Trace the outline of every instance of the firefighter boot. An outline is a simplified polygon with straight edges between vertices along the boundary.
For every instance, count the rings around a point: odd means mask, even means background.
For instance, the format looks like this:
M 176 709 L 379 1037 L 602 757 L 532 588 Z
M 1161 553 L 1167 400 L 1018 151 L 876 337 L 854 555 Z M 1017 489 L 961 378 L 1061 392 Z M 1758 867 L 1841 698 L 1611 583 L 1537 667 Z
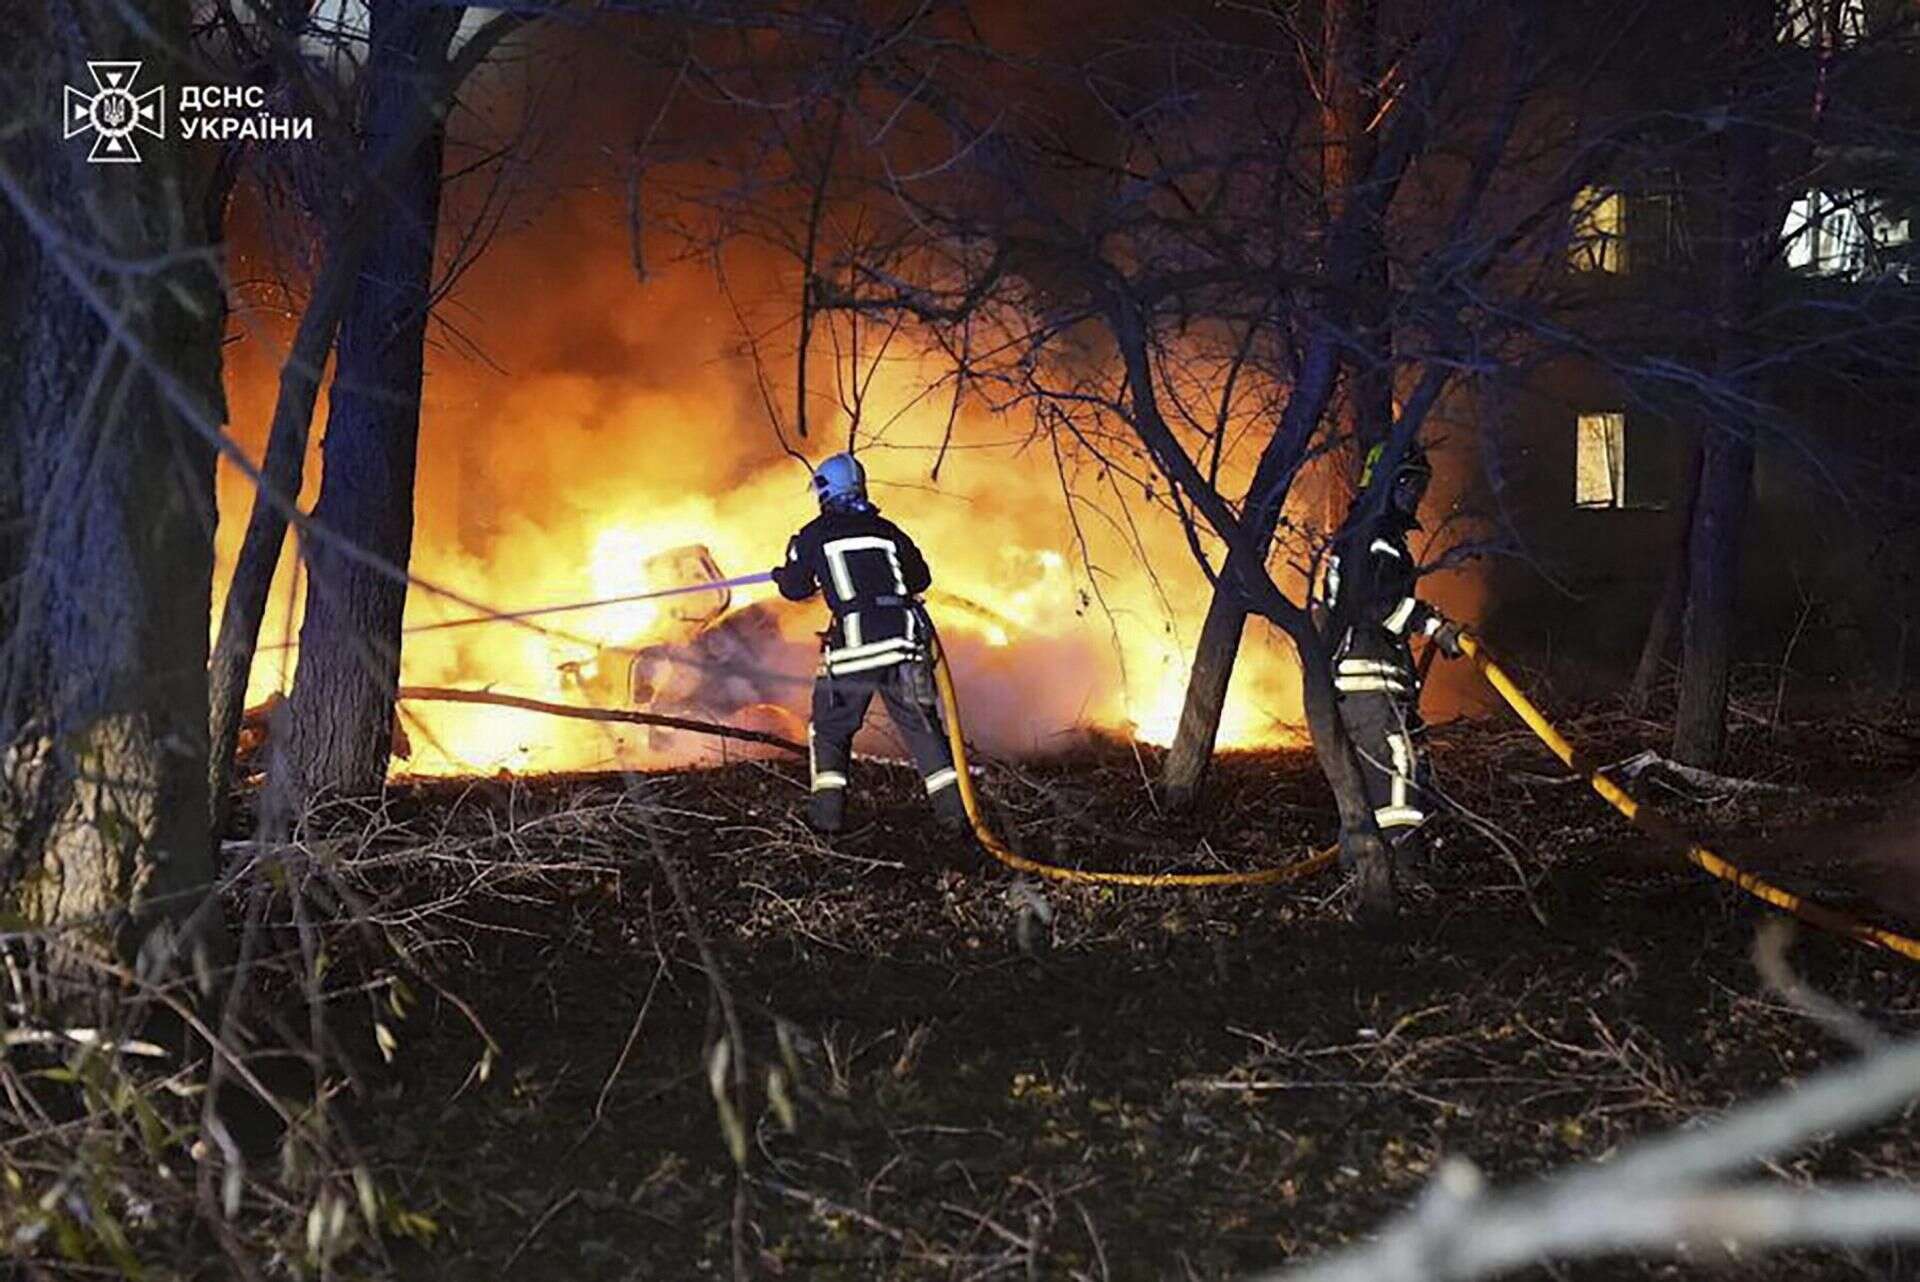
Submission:
M 844 787 L 820 787 L 817 782 L 809 799 L 807 811 L 807 826 L 815 832 L 829 836 L 839 833 L 844 825 L 846 802 L 846 791 Z
M 1431 889 L 1429 842 L 1423 825 L 1384 832 L 1389 856 L 1396 881 L 1401 888 L 1418 892 Z
M 944 785 L 929 793 L 929 800 L 938 823 L 943 830 L 950 833 L 962 833 L 970 827 L 957 783 L 953 781 L 955 767 L 948 767 L 942 772 L 949 777 Z

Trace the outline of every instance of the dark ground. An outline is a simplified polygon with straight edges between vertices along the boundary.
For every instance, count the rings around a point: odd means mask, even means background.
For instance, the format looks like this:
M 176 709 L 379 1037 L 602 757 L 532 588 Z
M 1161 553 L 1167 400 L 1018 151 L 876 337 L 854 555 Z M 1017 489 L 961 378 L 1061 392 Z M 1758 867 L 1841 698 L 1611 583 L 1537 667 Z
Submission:
M 1500 827 L 1511 855 L 1457 818 L 1392 939 L 1348 925 L 1334 873 L 1276 891 L 1110 891 L 1021 880 L 939 838 L 907 772 L 870 765 L 857 780 L 866 826 L 826 850 L 795 823 L 802 771 L 784 760 L 663 776 L 417 785 L 402 790 L 357 858 L 382 920 L 482 1022 L 503 1049 L 485 1084 L 470 1080 L 483 1042 L 451 1001 L 424 994 L 354 1124 L 384 1183 L 439 1226 L 429 1247 L 401 1247 L 396 1272 L 406 1278 L 610 1279 L 727 1276 L 736 1203 L 759 1275 L 822 1278 L 1222 1278 L 1300 1258 L 1365 1232 L 1419 1190 L 1443 1154 L 1470 1157 L 1498 1184 L 1604 1154 L 1626 1139 L 1746 1100 L 1851 1052 L 1767 990 L 1752 965 L 1756 903 L 1667 857 L 1617 819 L 1509 721 L 1441 727 L 1433 742 L 1443 781 L 1461 804 Z M 1153 868 L 1266 867 L 1331 839 L 1331 806 L 1305 752 L 1227 757 L 1203 817 L 1180 823 L 1154 814 L 1131 751 L 1097 746 L 1065 761 L 989 772 L 984 783 L 1015 846 L 1042 858 Z M 1862 822 L 1915 767 L 1913 725 L 1825 721 L 1738 731 L 1740 774 L 1791 788 L 1701 804 L 1642 789 L 1730 854 L 1760 849 L 1790 884 L 1842 905 L 1861 885 Z M 1920 965 L 1805 932 L 1792 957 L 1807 979 L 1889 1030 L 1920 1031 Z M 1797 1254 L 1735 1268 L 1612 1260 L 1539 1277 L 1898 1278 L 1920 1275 L 1920 1253 Z M 1798 1154 L 1775 1173 L 1792 1180 L 1920 1173 L 1920 1122 L 1911 1116 Z M 706 967 L 716 965 L 745 1046 L 742 1183 L 710 1080 L 709 1048 L 729 1026 Z M 1590 718 L 1574 727 L 1583 746 L 1609 761 L 1660 740 L 1648 723 Z

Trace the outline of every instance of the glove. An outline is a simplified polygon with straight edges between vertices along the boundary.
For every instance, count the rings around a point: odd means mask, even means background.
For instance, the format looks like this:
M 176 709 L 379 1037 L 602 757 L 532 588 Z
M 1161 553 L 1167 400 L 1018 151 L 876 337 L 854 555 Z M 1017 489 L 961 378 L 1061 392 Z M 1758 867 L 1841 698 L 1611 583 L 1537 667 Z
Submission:
M 1462 630 L 1459 624 L 1447 620 L 1433 632 L 1431 640 L 1448 658 L 1460 658 L 1464 652 L 1461 637 Z

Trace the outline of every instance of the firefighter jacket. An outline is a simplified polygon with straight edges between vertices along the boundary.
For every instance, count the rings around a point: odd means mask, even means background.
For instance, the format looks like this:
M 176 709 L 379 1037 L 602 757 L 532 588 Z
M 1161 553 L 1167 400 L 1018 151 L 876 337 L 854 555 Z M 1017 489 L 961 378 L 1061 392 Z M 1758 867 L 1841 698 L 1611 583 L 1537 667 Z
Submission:
M 1410 698 L 1418 695 L 1409 639 L 1415 632 L 1430 636 L 1445 624 L 1445 618 L 1414 595 L 1417 570 L 1406 538 L 1412 523 L 1397 513 L 1389 512 L 1367 519 L 1353 520 L 1337 535 L 1326 568 L 1323 595 L 1334 643 L 1335 689 L 1343 693 L 1373 692 Z
M 835 675 L 876 669 L 922 655 L 925 637 L 917 596 L 928 588 L 932 577 L 922 553 L 903 531 L 872 508 L 861 510 L 828 509 L 791 538 L 784 563 L 772 572 L 781 595 L 798 602 L 822 590 L 834 617 L 825 640 L 824 671 Z

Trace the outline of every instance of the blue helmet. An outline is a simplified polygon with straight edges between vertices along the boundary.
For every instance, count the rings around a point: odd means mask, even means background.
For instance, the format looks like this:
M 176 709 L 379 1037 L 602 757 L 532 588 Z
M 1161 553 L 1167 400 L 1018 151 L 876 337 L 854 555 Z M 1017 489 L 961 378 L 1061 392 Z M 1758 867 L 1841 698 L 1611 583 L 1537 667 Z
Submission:
M 812 474 L 811 486 L 822 508 L 858 508 L 867 506 L 866 476 L 863 468 L 851 453 L 838 453 L 822 461 Z

